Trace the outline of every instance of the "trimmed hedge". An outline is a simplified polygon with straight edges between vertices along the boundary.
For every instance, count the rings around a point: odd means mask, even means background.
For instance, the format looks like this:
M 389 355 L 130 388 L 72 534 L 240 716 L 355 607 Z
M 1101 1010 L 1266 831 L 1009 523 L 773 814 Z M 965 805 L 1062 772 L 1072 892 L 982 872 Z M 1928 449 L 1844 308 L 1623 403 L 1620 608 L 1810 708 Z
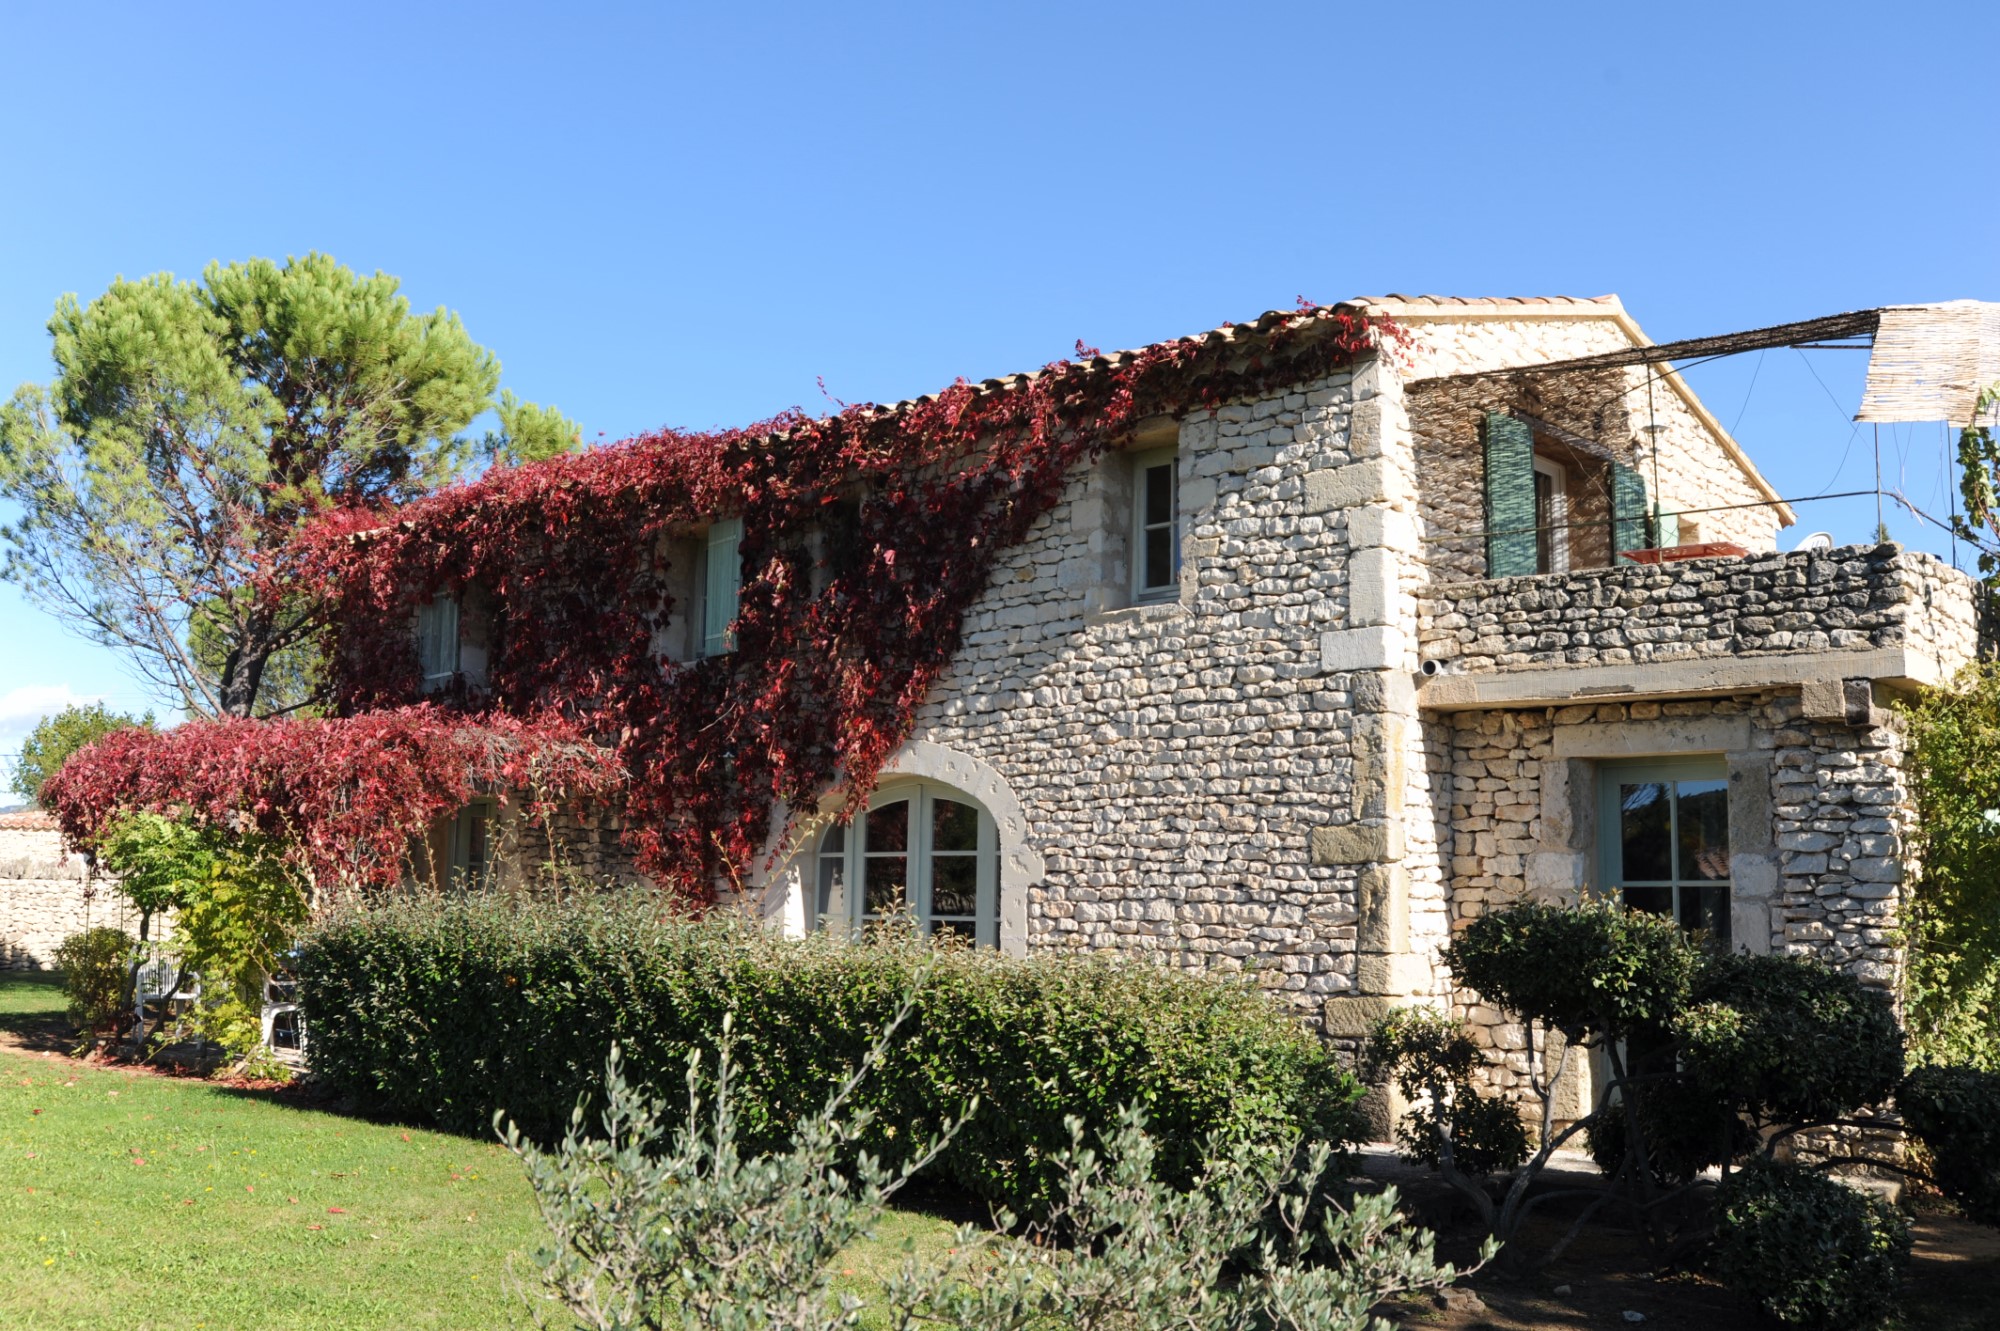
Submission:
M 368 1109 L 483 1135 L 501 1110 L 543 1141 L 559 1136 L 579 1098 L 599 1087 L 606 1051 L 617 1040 L 630 1078 L 678 1101 L 689 1050 L 713 1050 L 724 1014 L 733 1010 L 746 1128 L 768 1142 L 817 1106 L 887 1021 L 920 965 L 932 970 L 887 1064 L 863 1089 L 862 1104 L 876 1115 L 866 1146 L 893 1158 L 902 1145 L 926 1137 L 976 1093 L 982 1106 L 932 1170 L 979 1197 L 1030 1216 L 1041 1212 L 1059 1177 L 1049 1159 L 1068 1145 L 1067 1115 L 1104 1132 L 1127 1103 L 1144 1108 L 1168 1178 L 1190 1178 L 1209 1137 L 1271 1141 L 1299 1132 L 1344 1143 L 1362 1138 L 1358 1085 L 1288 1013 L 1242 983 L 1098 957 L 1009 958 L 989 951 L 933 951 L 911 941 L 860 944 L 783 939 L 735 920 L 689 920 L 647 895 L 627 894 L 561 905 L 494 896 L 400 898 L 333 913 L 302 940 L 298 962 L 313 1074 Z

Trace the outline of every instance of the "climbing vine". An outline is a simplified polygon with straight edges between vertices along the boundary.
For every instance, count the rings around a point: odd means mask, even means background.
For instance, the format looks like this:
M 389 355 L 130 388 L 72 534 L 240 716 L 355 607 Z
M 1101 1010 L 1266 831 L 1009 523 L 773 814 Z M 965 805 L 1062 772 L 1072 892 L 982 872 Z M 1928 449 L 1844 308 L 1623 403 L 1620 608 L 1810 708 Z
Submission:
M 416 703 L 426 695 L 411 627 L 418 606 L 442 594 L 478 603 L 486 665 L 435 697 L 471 719 L 562 715 L 617 756 L 626 838 L 640 870 L 699 901 L 752 866 L 773 832 L 835 788 L 858 808 L 959 644 L 962 617 L 987 585 L 997 559 L 1055 505 L 1073 468 L 1130 439 L 1138 423 L 1317 378 L 1404 334 L 1382 319 L 1300 301 L 1300 310 L 1108 357 L 1086 347 L 1034 374 L 951 388 L 898 406 L 849 405 L 818 419 L 794 411 L 740 430 L 659 431 L 585 454 L 507 468 L 397 509 L 335 509 L 309 528 L 284 558 L 328 604 L 327 652 L 338 713 L 359 719 Z M 741 588 L 730 653 L 678 663 L 661 651 L 687 577 L 688 537 L 716 517 L 741 517 Z
M 527 815 L 545 817 L 563 804 L 611 797 L 619 782 L 615 763 L 571 721 L 547 716 L 525 719 L 496 714 L 475 721 L 429 705 L 381 710 L 348 718 L 190 721 L 165 732 L 134 728 L 109 733 L 71 758 L 43 786 L 43 798 L 71 845 L 96 853 L 130 813 L 146 813 L 219 829 L 243 844 L 273 844 L 292 869 L 318 887 L 388 885 L 409 871 L 410 845 L 478 794 L 503 789 L 522 792 Z

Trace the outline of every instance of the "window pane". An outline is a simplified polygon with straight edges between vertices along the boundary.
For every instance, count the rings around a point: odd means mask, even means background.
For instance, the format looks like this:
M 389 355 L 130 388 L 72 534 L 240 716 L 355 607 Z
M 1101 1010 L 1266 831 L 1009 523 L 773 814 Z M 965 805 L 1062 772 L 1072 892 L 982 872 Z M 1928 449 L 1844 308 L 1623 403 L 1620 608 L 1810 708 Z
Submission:
M 1669 785 L 1662 783 L 1620 784 L 1620 837 L 1622 853 L 1621 881 L 1667 881 L 1672 877 L 1670 834 L 1671 805 Z
M 817 915 L 824 917 L 833 907 L 833 894 L 836 886 L 843 881 L 844 856 L 833 854 L 820 857 L 818 890 L 817 895 Z
M 1169 523 L 1173 520 L 1173 463 L 1166 463 L 1145 469 L 1144 521 L 1147 526 Z
M 1144 534 L 1144 560 L 1143 585 L 1148 588 L 1166 587 L 1172 584 L 1172 533 L 1170 527 L 1148 528 Z
M 303 1047 L 302 1028 L 298 1012 L 294 1010 L 279 1012 L 273 1015 L 270 1045 L 275 1049 L 298 1050 Z
M 1668 887 L 1642 888 L 1628 888 L 1623 893 L 1627 906 L 1634 910 L 1653 914 L 1672 915 L 1672 889 Z
M 974 945 L 976 941 L 976 925 L 970 920 L 938 920 L 932 922 L 928 930 L 935 938 L 958 938 L 968 945 Z
M 975 855 L 943 855 L 932 858 L 931 914 L 936 915 L 972 915 L 976 913 L 977 859 Z
M 1537 566 L 1539 574 L 1553 571 L 1553 533 L 1551 529 L 1556 520 L 1554 505 L 1554 478 L 1546 473 L 1537 470 L 1534 475 Z
M 908 800 L 898 800 L 870 810 L 866 816 L 864 849 L 869 852 L 903 852 L 909 849 L 908 839 L 910 815 Z
M 820 849 L 822 853 L 831 854 L 845 851 L 847 830 L 846 825 L 836 824 L 827 829 L 823 836 Z
M 1727 884 L 1716 885 L 1692 886 L 1682 888 L 1684 901 L 1693 903 L 1695 922 L 1689 926 L 1706 932 L 1712 944 L 1724 952 L 1732 949 L 1730 910 L 1730 890 Z
M 1678 781 L 1679 877 L 1683 880 L 1725 881 L 1729 877 L 1727 811 L 1728 793 L 1726 780 Z
M 933 849 L 939 851 L 976 851 L 978 847 L 978 817 L 976 809 L 970 805 L 943 799 L 934 799 L 933 804 Z
M 899 912 L 907 903 L 907 860 L 905 856 L 868 857 L 865 868 L 866 880 L 865 911 L 871 915 L 881 915 Z

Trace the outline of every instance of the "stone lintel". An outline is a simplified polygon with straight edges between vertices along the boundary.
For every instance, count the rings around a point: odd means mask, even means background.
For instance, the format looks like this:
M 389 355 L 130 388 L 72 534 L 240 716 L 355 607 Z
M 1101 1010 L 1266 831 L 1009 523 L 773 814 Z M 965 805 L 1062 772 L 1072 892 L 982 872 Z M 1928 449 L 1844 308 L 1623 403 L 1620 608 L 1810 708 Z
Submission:
M 1771 688 L 1802 687 L 1808 680 L 1865 680 L 1905 689 L 1929 688 L 1944 682 L 1944 673 L 1929 655 L 1900 647 L 1840 651 L 1722 656 L 1648 662 L 1523 668 L 1431 677 L 1418 686 L 1418 706 L 1436 712 L 1500 706 L 1523 706 L 1625 701 L 1637 698 L 1717 695 Z

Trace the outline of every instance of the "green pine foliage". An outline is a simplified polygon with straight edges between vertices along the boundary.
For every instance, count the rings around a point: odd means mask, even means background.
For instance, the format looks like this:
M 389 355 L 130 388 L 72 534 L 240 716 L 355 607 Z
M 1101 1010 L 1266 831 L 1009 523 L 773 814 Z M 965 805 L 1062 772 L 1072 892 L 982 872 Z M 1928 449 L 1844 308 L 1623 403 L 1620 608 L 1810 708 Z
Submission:
M 358 275 L 325 254 L 209 264 L 196 282 L 164 274 L 115 282 L 88 304 L 64 295 L 48 325 L 57 375 L 49 386 L 25 385 L 0 407 L 0 494 L 14 511 L 0 538 L 6 549 L 4 576 L 82 635 L 125 655 L 139 676 L 198 715 L 264 715 L 293 711 L 316 700 L 321 609 L 281 574 L 286 544 L 301 524 L 332 504 L 407 500 L 464 476 L 476 444 L 463 431 L 488 409 L 500 408 L 502 449 L 548 449 L 551 436 L 575 428 L 555 414 L 509 398 L 495 404 L 500 365 L 449 310 L 414 311 L 392 275 Z
M 1071 1115 L 1102 1132 L 1126 1105 L 1144 1110 L 1168 1177 L 1191 1178 L 1209 1140 L 1267 1142 L 1303 1135 L 1343 1142 L 1361 1137 L 1357 1084 L 1290 1014 L 1242 982 L 1093 957 L 1013 959 L 990 951 L 937 951 L 905 939 L 854 945 L 822 937 L 790 941 L 738 920 L 684 918 L 662 899 L 624 894 L 560 905 L 498 896 L 414 897 L 338 910 L 308 932 L 298 954 L 314 1075 L 369 1108 L 475 1133 L 502 1111 L 534 1140 L 559 1138 L 579 1097 L 593 1093 L 614 1040 L 635 1083 L 655 1087 L 678 1082 L 690 1051 L 713 1052 L 724 1014 L 734 1013 L 745 1140 L 769 1148 L 821 1107 L 830 1087 L 861 1059 L 920 969 L 927 973 L 906 1032 L 856 1101 L 873 1119 L 862 1145 L 889 1160 L 932 1136 L 973 1096 L 982 1102 L 930 1172 L 977 1196 L 1033 1216 L 1054 1197 Z

